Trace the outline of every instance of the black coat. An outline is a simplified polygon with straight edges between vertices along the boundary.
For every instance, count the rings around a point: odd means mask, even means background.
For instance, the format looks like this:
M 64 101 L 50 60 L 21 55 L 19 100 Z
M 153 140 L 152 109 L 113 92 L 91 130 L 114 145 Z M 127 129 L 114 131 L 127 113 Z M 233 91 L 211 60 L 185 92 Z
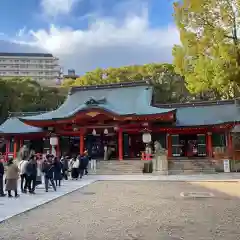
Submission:
M 68 168 L 68 166 L 69 162 L 68 164 L 68 159 L 67 158 L 63 158 L 65 159 L 61 160 L 62 168 L 63 171 L 68 171 L 69 166 Z
M 37 176 L 37 163 L 35 162 L 30 162 L 32 161 L 28 162 L 27 166 L 26 167 L 26 174 L 29 176 Z
M 4 174 L 4 166 L 2 162 L 0 162 L 0 176 L 3 176 Z
M 50 178 L 48 179 L 53 179 L 54 169 L 54 165 L 46 161 L 43 163 L 42 170 L 43 174 L 44 172 L 45 177 Z
M 55 161 L 54 164 L 54 170 L 53 168 L 54 174 L 54 180 L 61 180 L 62 178 L 62 173 L 61 175 L 62 169 L 62 165 L 60 161 Z
M 81 156 L 80 163 L 79 169 L 80 167 L 80 169 L 84 169 L 87 168 L 89 161 L 89 157 L 87 156 L 83 156 L 82 158 Z

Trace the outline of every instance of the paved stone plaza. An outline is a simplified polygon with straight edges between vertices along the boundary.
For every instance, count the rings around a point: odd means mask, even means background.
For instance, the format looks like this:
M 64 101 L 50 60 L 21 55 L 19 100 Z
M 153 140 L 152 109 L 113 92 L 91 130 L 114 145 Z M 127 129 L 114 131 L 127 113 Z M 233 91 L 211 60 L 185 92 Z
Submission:
M 35 195 L 26 194 L 22 194 L 21 193 L 20 198 L 16 199 L 15 198 L 9 199 L 8 197 L 0 198 L 0 223 L 5 220 L 11 217 L 26 211 L 30 210 L 48 202 L 54 200 L 58 198 L 74 191 L 82 187 L 92 183 L 96 181 L 92 179 L 84 179 L 81 181 L 63 181 L 62 185 L 59 189 L 58 187 L 56 192 L 54 192 L 51 188 L 48 193 L 46 193 L 43 184 L 39 186 L 37 186 L 36 193 Z M 19 192 L 20 194 L 20 190 L 19 188 Z
M 31 240 L 35 239 L 44 240 L 66 239 L 71 240 L 80 239 L 93 240 L 97 239 L 132 240 L 175 240 L 180 239 L 191 240 L 195 239 L 208 240 L 236 240 L 240 239 L 240 206 L 238 197 L 224 193 L 229 188 L 240 192 L 240 184 L 235 182 L 221 183 L 204 183 L 204 187 L 199 183 L 151 181 L 98 181 L 68 195 L 26 213 L 12 218 L 7 221 L 0 224 L 0 239 L 12 240 L 19 239 Z M 208 192 L 213 194 L 213 197 L 205 198 L 184 198 L 180 196 L 182 192 L 186 193 L 193 192 Z

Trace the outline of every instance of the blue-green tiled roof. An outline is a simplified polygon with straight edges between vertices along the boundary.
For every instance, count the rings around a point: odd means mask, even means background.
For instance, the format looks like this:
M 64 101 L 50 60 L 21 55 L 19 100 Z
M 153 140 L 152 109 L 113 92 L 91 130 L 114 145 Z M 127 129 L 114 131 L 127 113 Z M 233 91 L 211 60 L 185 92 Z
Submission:
M 180 126 L 184 127 L 189 126 L 195 126 L 212 125 L 225 123 L 230 122 L 240 122 L 240 108 L 233 104 L 228 104 L 224 105 L 214 105 L 208 106 L 186 107 L 182 107 L 177 109 L 176 115 L 177 119 L 176 126 L 180 127 Z M 42 131 L 42 128 L 33 127 L 25 124 L 15 117 L 13 117 L 6 120 L 0 127 L 0 133 L 9 134 L 33 133 L 37 133 Z
M 46 113 L 33 116 L 28 116 L 19 118 L 25 120 L 51 120 L 71 117 L 75 114 L 80 111 L 94 108 L 98 108 L 120 115 L 141 115 L 160 114 L 176 110 L 174 109 L 164 109 L 151 106 L 152 96 L 153 91 L 152 87 L 145 85 L 146 86 L 140 85 L 142 86 L 136 86 L 108 88 L 90 89 L 86 90 L 74 91 L 66 100 L 57 110 Z M 101 99 L 105 99 L 105 102 L 95 105 L 91 105 L 85 104 L 92 98 L 100 102 Z
M 240 108 L 235 104 L 226 104 L 224 105 L 200 106 L 194 107 L 184 107 L 177 109 L 176 116 L 177 120 L 176 125 L 179 126 L 191 126 L 212 125 L 226 123 L 231 122 L 235 122 L 240 121 Z
M 13 117 L 8 119 L 1 125 L 0 126 L 0 135 L 1 133 L 6 134 L 13 134 L 30 133 L 37 133 L 42 132 L 42 129 L 40 128 L 34 127 L 27 125 L 22 122 L 17 118 L 15 117 Z

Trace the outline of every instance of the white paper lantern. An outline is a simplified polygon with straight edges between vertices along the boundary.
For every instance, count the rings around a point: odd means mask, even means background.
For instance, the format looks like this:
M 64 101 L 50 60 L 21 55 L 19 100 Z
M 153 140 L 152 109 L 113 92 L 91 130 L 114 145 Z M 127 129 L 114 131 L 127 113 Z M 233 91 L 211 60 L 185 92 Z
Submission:
M 93 129 L 92 134 L 93 135 L 95 136 L 97 134 L 95 129 Z
M 107 135 L 108 133 L 108 129 L 106 129 L 108 128 L 104 129 L 104 134 Z
M 145 143 L 150 143 L 151 141 L 151 134 L 149 133 L 143 133 L 142 137 L 142 141 Z
M 58 138 L 56 137 L 51 137 L 50 140 L 50 145 L 53 146 L 57 146 L 58 144 Z
M 114 128 L 114 131 L 118 131 L 119 129 L 118 125 L 117 127 L 116 125 Z

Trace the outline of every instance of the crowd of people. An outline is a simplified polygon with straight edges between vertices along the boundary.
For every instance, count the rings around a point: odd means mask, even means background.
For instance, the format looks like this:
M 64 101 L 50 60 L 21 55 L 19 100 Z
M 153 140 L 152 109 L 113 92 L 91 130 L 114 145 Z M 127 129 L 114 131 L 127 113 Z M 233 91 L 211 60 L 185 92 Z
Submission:
M 35 190 L 37 185 L 42 183 L 42 174 L 44 178 L 45 191 L 48 192 L 50 186 L 55 192 L 61 185 L 62 179 L 68 180 L 69 176 L 69 173 L 71 173 L 71 178 L 75 180 L 84 176 L 88 174 L 88 167 L 90 158 L 86 150 L 83 155 L 75 156 L 70 157 L 70 156 L 65 155 L 59 158 L 58 158 L 51 154 L 47 154 L 43 159 L 39 159 L 39 156 L 36 154 L 31 154 L 27 157 L 23 156 L 21 160 L 18 162 L 11 158 L 8 160 L 7 165 L 6 172 L 3 161 L 0 162 L 0 197 L 8 196 L 9 197 L 13 197 L 12 193 L 13 191 L 15 198 L 19 197 L 18 190 L 18 180 L 20 176 L 20 188 L 22 193 L 25 194 L 29 192 L 31 194 L 35 194 Z M 4 189 L 5 184 L 5 190 L 8 194 L 5 194 Z

